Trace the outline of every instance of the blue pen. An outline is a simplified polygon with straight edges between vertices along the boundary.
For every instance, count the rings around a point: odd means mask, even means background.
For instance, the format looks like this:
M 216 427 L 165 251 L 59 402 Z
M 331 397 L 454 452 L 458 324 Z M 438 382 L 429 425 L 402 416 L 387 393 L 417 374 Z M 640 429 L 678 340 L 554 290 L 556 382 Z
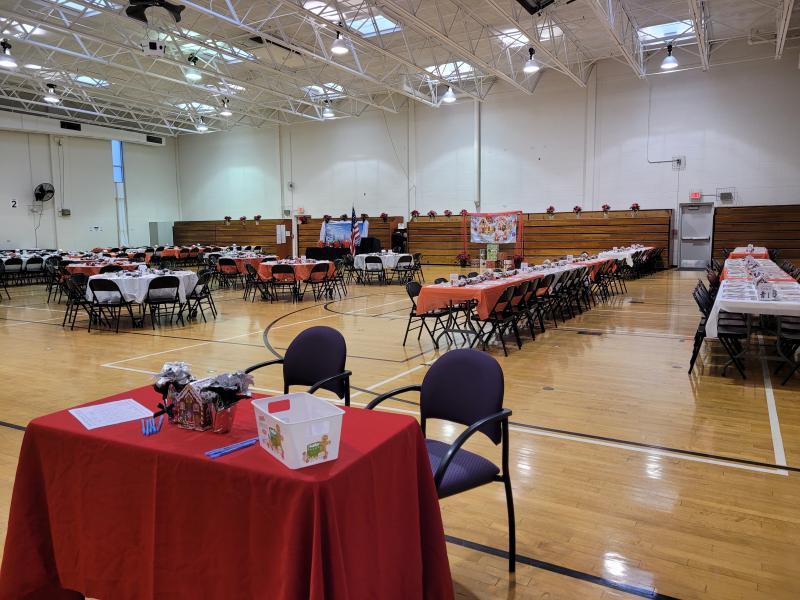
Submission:
M 258 437 L 254 437 L 231 445 L 208 451 L 205 453 L 208 457 L 213 459 L 251 446 L 258 442 Z

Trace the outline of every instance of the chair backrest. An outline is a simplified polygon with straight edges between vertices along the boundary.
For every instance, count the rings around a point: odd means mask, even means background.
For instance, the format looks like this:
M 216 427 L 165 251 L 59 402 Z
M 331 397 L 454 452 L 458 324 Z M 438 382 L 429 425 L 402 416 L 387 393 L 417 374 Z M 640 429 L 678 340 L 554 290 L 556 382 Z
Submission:
M 220 257 L 217 263 L 218 269 L 221 273 L 232 274 L 238 273 L 238 268 L 234 259 L 226 257 Z
M 119 298 L 109 298 L 108 300 L 104 300 L 103 303 L 114 302 L 124 300 L 120 289 L 116 282 L 111 279 L 103 278 L 90 278 L 88 282 L 88 287 L 92 294 L 95 301 L 99 301 L 96 294 L 97 292 L 112 293 L 117 294 Z
M 257 271 L 253 265 L 249 263 L 245 263 L 245 269 L 247 273 L 247 277 L 252 280 L 257 279 L 258 275 Z
M 292 265 L 281 264 L 277 264 L 272 267 L 272 275 L 274 279 L 278 279 L 282 281 L 295 281 L 295 273 L 294 269 Z
M 102 273 L 100 274 L 107 273 L 118 272 L 123 270 L 121 266 L 114 264 L 109 264 L 102 267 L 99 272 Z
M 32 257 L 27 260 L 25 267 L 25 271 L 41 271 L 43 267 L 44 262 L 43 258 L 39 257 Z
M 377 256 L 371 256 L 369 255 L 365 257 L 365 270 L 383 270 L 383 264 L 381 258 Z
M 203 271 L 199 276 L 198 280 L 195 285 L 192 293 L 199 296 L 207 294 L 210 294 L 210 281 L 214 273 L 211 271 Z
M 423 431 L 427 419 L 442 419 L 468 426 L 503 409 L 504 381 L 503 372 L 498 362 L 489 355 L 474 349 L 454 349 L 441 356 L 430 368 L 423 379 L 420 400 L 420 409 Z M 501 425 L 497 423 L 483 427 L 480 431 L 489 437 L 496 446 L 502 439 Z
M 285 386 L 296 385 L 302 385 L 311 386 L 319 381 L 345 371 L 347 350 L 344 338 L 340 332 L 332 328 L 323 326 L 315 326 L 301 332 L 290 344 L 284 357 L 283 372 Z M 341 380 L 336 380 L 321 387 L 334 393 L 340 398 L 345 396 L 345 382 Z
M 23 262 L 21 258 L 16 257 L 12 257 L 5 261 L 5 270 L 8 272 L 18 272 L 22 270 Z
M 412 256 L 408 255 L 403 255 L 398 258 L 396 265 L 396 268 L 408 268 L 409 266 L 413 266 L 413 260 Z
M 314 265 L 309 275 L 308 279 L 314 281 L 323 281 L 327 276 L 329 268 L 329 263 L 323 262 Z
M 438 284 L 445 283 L 448 281 L 446 278 L 441 277 L 434 279 L 434 284 Z
M 149 283 L 145 301 L 149 300 L 151 291 L 166 290 L 174 290 L 174 297 L 177 301 L 179 294 L 180 280 L 175 276 L 158 276 L 151 280 Z M 164 299 L 165 295 L 161 294 L 156 297 L 159 299 Z

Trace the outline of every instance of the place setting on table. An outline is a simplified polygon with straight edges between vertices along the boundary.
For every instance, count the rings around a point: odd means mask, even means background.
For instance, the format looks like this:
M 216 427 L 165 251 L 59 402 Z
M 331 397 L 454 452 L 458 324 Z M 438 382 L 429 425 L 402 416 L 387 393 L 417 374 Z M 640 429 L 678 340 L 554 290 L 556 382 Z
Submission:
M 138 262 L 135 270 L 128 270 L 109 273 L 96 274 L 89 277 L 89 282 L 95 279 L 105 279 L 113 281 L 117 286 L 124 299 L 129 302 L 143 303 L 148 294 L 150 283 L 158 277 L 169 276 L 177 277 L 179 284 L 178 291 L 180 302 L 185 303 L 187 297 L 193 290 L 198 280 L 198 275 L 195 271 L 163 269 L 151 269 Z M 97 292 L 98 299 L 102 301 L 111 297 L 112 293 L 108 292 Z M 86 294 L 88 300 L 93 300 L 91 288 L 87 287 Z M 154 296 L 160 293 L 167 295 L 169 291 L 165 290 L 163 292 L 153 291 Z
M 366 257 L 370 256 L 380 258 L 382 264 L 384 269 L 393 269 L 397 267 L 398 261 L 400 261 L 402 257 L 408 257 L 404 260 L 414 261 L 412 255 L 408 253 L 399 253 L 389 250 L 382 250 L 379 252 L 361 254 L 356 254 L 353 259 L 354 261 L 354 268 L 360 270 L 364 270 L 366 266 Z
M 304 332 L 292 342 L 285 358 L 261 363 L 240 371 L 196 379 L 188 363 L 166 362 L 152 384 L 35 419 L 27 426 L 19 459 L 0 579 L 0 598 L 37 597 L 52 599 L 152 597 L 153 590 L 168 598 L 256 598 L 268 591 L 273 598 L 454 598 L 437 491 L 421 427 L 412 416 L 350 407 L 348 390 L 343 407 L 315 393 L 319 389 L 339 390 L 332 381 L 350 376 L 347 370 L 328 378 L 320 369 L 343 369 L 347 349 L 336 366 L 307 365 L 302 385 L 322 377 L 306 391 L 270 396 L 253 392 L 253 369 L 290 362 L 292 345 L 305 336 L 305 344 L 330 356 L 335 353 L 329 343 L 344 344 L 337 331 L 320 326 Z M 284 366 L 286 389 L 295 382 Z
M 310 259 L 304 256 L 301 256 L 295 259 L 284 259 L 259 263 L 257 270 L 259 277 L 263 280 L 269 280 L 273 278 L 272 268 L 278 265 L 287 265 L 292 267 L 296 280 L 305 280 L 309 278 L 314 267 L 319 264 L 324 264 L 328 265 L 328 276 L 333 275 L 335 268 L 334 263 L 326 260 L 318 260 Z

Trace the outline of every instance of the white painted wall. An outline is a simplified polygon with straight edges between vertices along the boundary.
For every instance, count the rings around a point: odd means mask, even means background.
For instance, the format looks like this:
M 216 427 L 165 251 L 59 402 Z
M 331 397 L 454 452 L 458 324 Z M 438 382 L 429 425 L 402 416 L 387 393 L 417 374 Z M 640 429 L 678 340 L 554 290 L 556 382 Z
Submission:
M 78 249 L 118 245 L 116 201 L 112 174 L 110 142 L 106 140 L 6 131 L 0 130 L 0 142 L 3 158 L 0 162 L 0 248 L 58 247 Z M 127 143 L 124 150 L 128 199 L 128 217 L 131 244 L 149 242 L 148 222 L 175 220 L 179 218 L 175 143 L 169 139 L 165 147 L 149 146 Z M 34 185 L 50 181 L 56 189 L 56 198 L 44 204 L 42 214 L 31 213 Z M 71 216 L 63 217 L 57 212 L 62 206 L 72 211 Z M 17 208 L 11 208 L 11 201 L 17 198 Z
M 55 237 L 52 201 L 36 207 L 43 209 L 41 215 L 33 214 L 30 209 L 34 207 L 33 190 L 37 184 L 51 181 L 49 147 L 48 136 L 0 130 L 0 147 L 2 151 L 0 162 L 0 248 L 23 248 L 35 246 L 38 239 L 38 246 L 44 247 L 53 246 Z M 16 198 L 16 209 L 10 206 Z
M 150 244 L 149 222 L 175 221 L 180 219 L 180 212 L 178 192 L 177 143 L 173 138 L 165 138 L 166 144 L 162 147 L 128 143 L 123 144 L 123 155 L 127 198 L 129 241 L 131 246 Z
M 236 219 L 242 215 L 250 218 L 259 213 L 265 218 L 280 218 L 281 201 L 280 160 L 277 127 L 250 128 L 240 127 L 227 132 L 198 135 L 184 135 L 178 137 L 179 182 L 183 220 L 205 220 L 222 219 L 226 214 Z

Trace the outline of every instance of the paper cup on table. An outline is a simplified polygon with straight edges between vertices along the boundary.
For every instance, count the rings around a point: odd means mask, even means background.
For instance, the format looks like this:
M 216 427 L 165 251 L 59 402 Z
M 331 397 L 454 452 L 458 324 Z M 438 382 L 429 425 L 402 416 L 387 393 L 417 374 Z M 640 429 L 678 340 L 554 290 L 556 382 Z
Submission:
M 254 408 L 258 431 L 259 443 L 267 452 L 291 469 L 298 469 L 334 460 L 338 457 L 343 410 L 326 400 L 304 392 L 299 392 L 278 396 L 258 399 L 250 401 Z

